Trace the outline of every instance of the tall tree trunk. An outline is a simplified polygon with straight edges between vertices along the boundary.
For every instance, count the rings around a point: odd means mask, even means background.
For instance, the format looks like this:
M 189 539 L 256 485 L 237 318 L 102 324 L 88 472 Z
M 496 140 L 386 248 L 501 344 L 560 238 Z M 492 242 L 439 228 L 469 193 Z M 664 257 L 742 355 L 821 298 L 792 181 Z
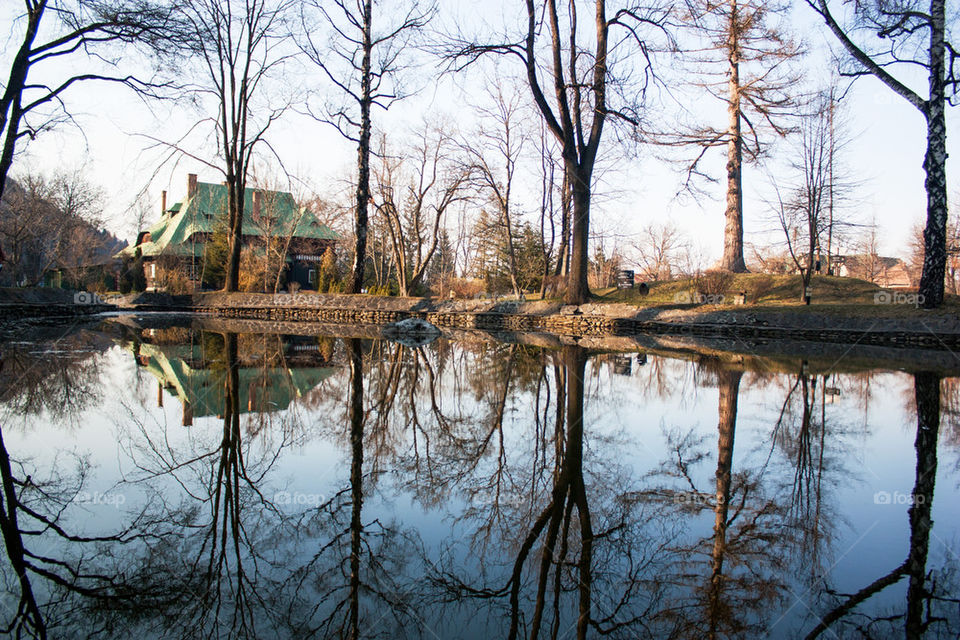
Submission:
M 563 276 L 567 275 L 569 271 L 570 249 L 570 233 L 571 203 L 572 197 L 571 193 L 570 182 L 565 170 L 561 190 L 561 237 L 558 252 L 556 267 L 554 273 L 555 276 Z
M 372 0 L 365 0 L 364 7 L 363 42 L 363 55 L 361 73 L 361 98 L 360 102 L 361 118 L 360 137 L 358 147 L 358 179 L 356 196 L 355 227 L 355 248 L 350 293 L 360 293 L 363 287 L 368 229 L 368 204 L 370 197 L 370 169 L 369 165 L 371 130 L 371 71 L 372 41 L 371 33 L 372 15 Z
M 1 199 L 6 185 L 6 179 L 12 164 L 19 133 L 19 127 L 23 116 L 22 107 L 22 95 L 30 68 L 30 52 L 37 34 L 42 16 L 46 7 L 46 0 L 41 0 L 35 8 L 29 10 L 27 25 L 23 41 L 12 63 L 10 75 L 3 94 L 0 98 L 0 131 L 4 136 L 2 152 L 0 152 L 0 197 Z
M 813 271 L 815 266 L 814 261 L 814 253 L 816 246 L 816 216 L 811 212 L 807 215 L 808 229 L 808 241 L 806 262 L 806 266 L 801 272 L 802 281 L 801 302 L 806 302 Z
M 743 140 L 741 126 L 741 105 L 739 67 L 740 62 L 737 16 L 737 0 L 730 0 L 730 16 L 727 45 L 729 66 L 729 74 L 728 87 L 729 91 L 728 104 L 729 125 L 728 132 L 727 189 L 727 200 L 725 218 L 724 245 L 723 257 L 720 265 L 722 269 L 738 273 L 747 272 L 744 260 L 742 194 L 742 152 Z
M 570 268 L 564 300 L 566 304 L 581 305 L 589 299 L 588 272 L 589 257 L 588 253 L 589 231 L 590 196 L 590 178 L 578 169 L 567 169 L 573 174 L 570 179 L 572 184 L 572 247 L 570 257 Z
M 829 140 L 828 147 L 829 151 L 828 164 L 828 209 L 826 267 L 826 275 L 833 275 L 833 265 L 832 261 L 833 241 L 835 181 L 834 164 L 837 152 L 836 143 L 836 125 L 835 120 L 837 99 L 835 95 L 835 86 L 831 85 L 829 95 L 830 104 L 828 113 L 829 129 Z
M 924 234 L 925 252 L 919 292 L 923 296 L 922 307 L 927 308 L 939 307 L 943 302 L 946 259 L 946 231 L 948 212 L 948 202 L 946 184 L 946 172 L 945 75 L 945 0 L 932 0 L 930 4 L 931 27 L 929 85 L 930 93 L 925 112 L 927 124 L 927 148 L 924 161 L 925 181 L 927 196 L 927 218 Z
M 225 277 L 224 291 L 233 292 L 239 289 L 240 258 L 242 243 L 243 198 L 245 189 L 238 176 L 235 172 L 232 176 L 228 174 L 228 256 Z
M 514 293 L 517 297 L 521 297 L 521 289 L 518 281 L 515 246 L 509 213 L 505 207 L 504 214 L 504 218 L 506 229 L 507 243 L 511 285 Z

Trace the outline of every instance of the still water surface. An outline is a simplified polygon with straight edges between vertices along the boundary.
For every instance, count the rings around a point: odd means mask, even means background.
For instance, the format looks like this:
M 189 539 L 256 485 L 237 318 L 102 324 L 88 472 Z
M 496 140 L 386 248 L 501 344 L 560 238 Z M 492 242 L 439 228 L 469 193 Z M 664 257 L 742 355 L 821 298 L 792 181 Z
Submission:
M 0 628 L 14 637 L 179 638 L 815 638 L 958 637 L 960 630 L 960 384 L 950 371 L 909 372 L 779 359 L 738 358 L 725 354 L 600 353 L 572 345 L 549 348 L 506 343 L 476 334 L 413 348 L 373 339 L 269 334 L 207 320 L 121 317 L 92 328 L 58 330 L 4 344 L 0 390 L 3 559 Z

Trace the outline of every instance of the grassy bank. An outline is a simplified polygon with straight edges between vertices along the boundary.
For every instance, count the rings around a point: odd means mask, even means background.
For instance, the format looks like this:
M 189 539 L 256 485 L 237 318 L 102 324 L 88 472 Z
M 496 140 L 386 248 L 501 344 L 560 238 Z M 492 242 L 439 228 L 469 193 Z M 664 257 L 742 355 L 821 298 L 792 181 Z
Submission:
M 734 295 L 746 293 L 747 307 L 761 309 L 800 312 L 825 312 L 859 316 L 865 315 L 906 316 L 918 313 L 916 291 L 897 289 L 885 289 L 864 280 L 833 276 L 813 276 L 810 287 L 811 305 L 807 306 L 800 299 L 802 285 L 800 275 L 730 274 L 724 278 L 724 282 L 692 279 L 651 283 L 648 295 L 642 295 L 638 288 L 621 290 L 611 288 L 594 291 L 595 302 L 632 304 L 642 308 L 665 308 L 714 310 L 738 308 L 733 305 Z M 959 313 L 960 305 L 957 296 L 948 295 L 941 312 Z M 697 304 L 694 298 L 698 290 L 707 295 L 707 303 Z

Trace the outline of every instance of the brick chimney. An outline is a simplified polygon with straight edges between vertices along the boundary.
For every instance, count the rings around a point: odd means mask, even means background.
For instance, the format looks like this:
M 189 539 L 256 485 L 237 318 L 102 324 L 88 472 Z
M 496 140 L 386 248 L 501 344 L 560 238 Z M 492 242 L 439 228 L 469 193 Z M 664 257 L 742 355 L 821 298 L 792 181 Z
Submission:
M 197 174 L 188 174 L 187 198 L 191 198 L 196 194 L 197 188 Z
M 167 191 L 163 189 L 162 194 L 162 212 L 161 210 L 162 215 L 165 215 L 167 210 Z
M 262 203 L 262 194 L 259 190 L 255 190 L 252 195 L 252 209 L 253 207 L 252 215 L 254 220 L 259 220 L 261 215 Z

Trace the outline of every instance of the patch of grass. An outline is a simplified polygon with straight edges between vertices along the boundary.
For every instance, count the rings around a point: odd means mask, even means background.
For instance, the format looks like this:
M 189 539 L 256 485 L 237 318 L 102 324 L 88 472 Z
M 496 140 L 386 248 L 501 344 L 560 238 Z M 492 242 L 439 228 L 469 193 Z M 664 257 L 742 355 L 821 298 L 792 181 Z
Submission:
M 813 276 L 810 287 L 812 304 L 806 307 L 800 299 L 802 281 L 800 275 L 733 274 L 726 286 L 722 303 L 709 305 L 696 303 L 695 295 L 698 284 L 693 278 L 651 283 L 649 295 L 642 296 L 637 288 L 622 290 L 611 288 L 595 291 L 594 296 L 597 302 L 624 303 L 644 308 L 682 308 L 710 310 L 734 308 L 733 299 L 736 294 L 746 292 L 747 307 L 771 310 L 809 311 L 814 312 L 833 311 L 849 315 L 862 315 L 907 316 L 917 312 L 914 304 L 877 304 L 877 296 L 887 290 L 864 280 L 834 276 Z M 949 296 L 941 311 L 956 313 L 960 306 L 956 296 Z M 911 291 L 893 290 L 887 298 L 906 300 Z

